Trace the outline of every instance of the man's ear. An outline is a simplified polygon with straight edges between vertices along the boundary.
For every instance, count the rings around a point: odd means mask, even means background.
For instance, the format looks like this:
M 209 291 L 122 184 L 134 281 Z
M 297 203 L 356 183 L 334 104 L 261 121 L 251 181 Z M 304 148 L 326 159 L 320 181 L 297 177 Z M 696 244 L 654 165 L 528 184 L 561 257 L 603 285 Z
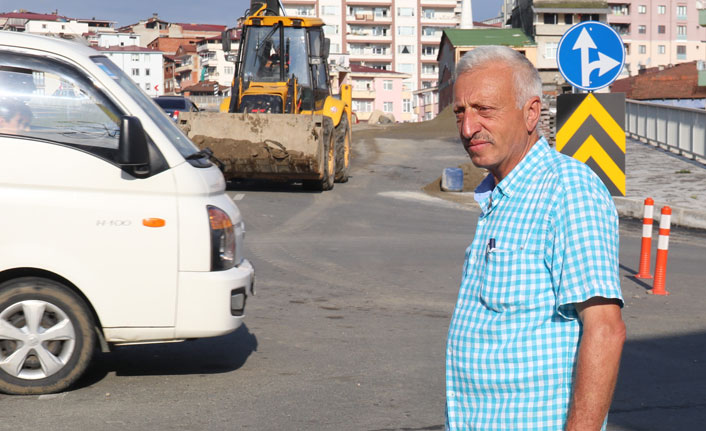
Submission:
M 527 101 L 524 106 L 523 111 L 525 117 L 526 125 L 528 133 L 532 133 L 536 128 L 538 124 L 540 118 L 541 112 L 541 101 L 539 97 L 535 96 Z

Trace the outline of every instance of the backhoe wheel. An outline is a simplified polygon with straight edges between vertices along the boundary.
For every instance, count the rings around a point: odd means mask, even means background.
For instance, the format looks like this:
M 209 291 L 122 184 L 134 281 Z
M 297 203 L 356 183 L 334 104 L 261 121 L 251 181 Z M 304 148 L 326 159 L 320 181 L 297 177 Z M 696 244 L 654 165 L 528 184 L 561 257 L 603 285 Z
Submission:
M 26 277 L 8 281 L 0 285 L 0 391 L 12 394 L 44 394 L 62 391 L 75 382 L 85 371 L 93 355 L 95 344 L 94 325 L 91 314 L 83 300 L 66 286 L 51 280 L 33 277 Z
M 341 183 L 348 182 L 351 147 L 351 131 L 347 115 L 344 113 L 336 129 L 336 141 L 335 145 L 336 157 L 336 168 L 335 181 Z
M 303 187 L 310 190 L 323 191 L 331 190 L 334 186 L 334 181 L 336 166 L 334 132 L 331 119 L 325 116 L 324 121 L 324 129 L 323 136 L 324 146 L 323 151 L 324 155 L 323 166 L 323 178 L 319 180 L 307 180 L 303 181 Z

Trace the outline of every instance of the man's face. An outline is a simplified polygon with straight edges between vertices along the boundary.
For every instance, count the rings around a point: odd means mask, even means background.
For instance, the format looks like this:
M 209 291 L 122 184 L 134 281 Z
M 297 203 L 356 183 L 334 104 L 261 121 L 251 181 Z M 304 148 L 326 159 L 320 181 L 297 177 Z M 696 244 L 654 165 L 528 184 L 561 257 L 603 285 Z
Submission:
M 524 108 L 517 108 L 513 73 L 511 67 L 503 63 L 489 62 L 460 75 L 454 84 L 454 108 L 457 124 L 462 142 L 474 165 L 490 170 L 498 181 L 508 174 L 524 156 L 529 148 L 528 143 L 528 130 Z
M 9 120 L 6 120 L 0 117 L 0 133 L 12 134 L 16 134 L 25 131 L 29 130 L 29 122 L 26 118 L 21 115 L 16 115 Z

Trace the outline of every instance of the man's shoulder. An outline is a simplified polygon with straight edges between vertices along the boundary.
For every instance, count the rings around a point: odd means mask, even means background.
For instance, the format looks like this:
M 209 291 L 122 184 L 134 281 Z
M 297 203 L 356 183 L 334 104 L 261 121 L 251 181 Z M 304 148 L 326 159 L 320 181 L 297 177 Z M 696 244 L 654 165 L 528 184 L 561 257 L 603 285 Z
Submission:
M 558 183 L 563 187 L 567 189 L 582 188 L 587 187 L 592 188 L 598 185 L 603 185 L 599 178 L 588 165 L 580 161 L 562 153 L 552 148 L 548 153 L 547 161 L 545 160 L 547 168 L 557 179 Z

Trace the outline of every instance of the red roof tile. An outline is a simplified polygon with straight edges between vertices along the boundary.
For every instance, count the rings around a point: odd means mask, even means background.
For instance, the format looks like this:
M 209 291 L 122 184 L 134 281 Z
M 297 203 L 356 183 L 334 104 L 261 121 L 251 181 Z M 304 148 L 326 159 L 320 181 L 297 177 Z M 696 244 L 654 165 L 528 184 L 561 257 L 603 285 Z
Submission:
M 54 14 L 42 14 L 30 12 L 11 12 L 9 13 L 0 13 L 0 17 L 26 19 L 36 20 L 53 21 L 66 20 L 68 18 Z
M 706 87 L 698 87 L 698 74 L 695 61 L 680 64 L 660 70 L 656 68 L 651 68 L 639 75 L 616 81 L 611 87 L 611 92 L 625 92 L 627 98 L 638 100 L 665 99 L 683 99 L 706 98 Z

